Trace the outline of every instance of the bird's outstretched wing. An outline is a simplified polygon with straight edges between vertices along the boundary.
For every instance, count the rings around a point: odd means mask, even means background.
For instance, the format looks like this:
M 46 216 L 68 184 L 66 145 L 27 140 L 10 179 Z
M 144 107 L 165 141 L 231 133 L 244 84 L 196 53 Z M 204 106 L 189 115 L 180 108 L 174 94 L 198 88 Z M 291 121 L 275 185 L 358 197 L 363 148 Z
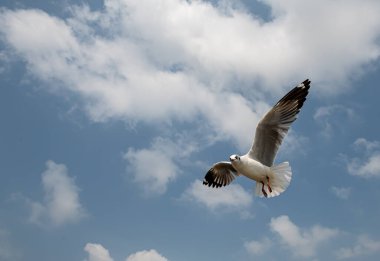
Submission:
M 208 186 L 211 187 L 220 187 L 225 186 L 231 183 L 234 179 L 237 174 L 237 172 L 234 168 L 230 162 L 224 161 L 223 162 L 219 162 L 213 165 L 204 177 L 203 184 Z
M 284 137 L 287 133 L 291 125 L 296 119 L 299 112 L 307 96 L 310 85 L 310 81 L 307 79 L 294 88 L 275 104 L 273 108 L 262 118 L 257 127 L 253 144 L 248 154 L 252 158 L 267 166 L 272 166 L 279 147 Z

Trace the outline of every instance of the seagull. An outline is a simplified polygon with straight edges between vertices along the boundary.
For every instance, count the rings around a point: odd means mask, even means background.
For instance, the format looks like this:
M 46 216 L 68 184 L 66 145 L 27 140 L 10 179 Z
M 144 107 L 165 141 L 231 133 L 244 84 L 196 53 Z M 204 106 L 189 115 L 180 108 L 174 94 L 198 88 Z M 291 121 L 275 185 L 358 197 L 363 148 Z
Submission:
M 260 121 L 257 126 L 253 144 L 250 149 L 245 155 L 241 156 L 235 154 L 230 156 L 229 161 L 223 161 L 215 163 L 208 171 L 203 180 L 203 184 L 210 187 L 218 188 L 228 185 L 238 176 L 242 175 L 257 182 L 255 192 L 257 196 L 266 198 L 277 196 L 286 190 L 290 183 L 292 176 L 291 168 L 288 162 L 284 162 L 277 165 L 273 165 L 274 159 L 281 144 L 291 125 L 296 119 L 300 110 L 304 103 L 310 87 L 310 80 L 306 79 L 290 91 L 271 108 Z

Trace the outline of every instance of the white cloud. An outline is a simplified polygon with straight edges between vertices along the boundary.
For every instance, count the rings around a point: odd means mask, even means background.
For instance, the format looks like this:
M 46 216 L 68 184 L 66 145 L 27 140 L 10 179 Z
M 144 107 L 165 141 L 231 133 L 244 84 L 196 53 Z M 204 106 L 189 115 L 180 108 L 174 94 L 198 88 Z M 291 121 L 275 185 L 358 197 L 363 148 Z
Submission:
M 374 154 L 363 160 L 356 158 L 354 158 L 348 163 L 347 168 L 348 172 L 353 175 L 363 177 L 365 178 L 378 177 L 380 176 L 380 154 Z
M 57 226 L 67 223 L 77 222 L 78 221 L 85 216 L 85 211 L 79 201 L 79 190 L 75 183 L 74 179 L 69 176 L 66 166 L 63 164 L 57 164 L 50 160 L 46 162 L 46 171 L 42 173 L 42 182 L 45 194 L 44 200 L 42 203 L 29 200 L 28 201 L 31 211 L 30 221 L 39 224 L 44 225 L 48 223 Z
M 168 261 L 168 259 L 158 253 L 156 250 L 152 249 L 150 250 L 146 250 L 137 252 L 127 257 L 126 261 Z
M 260 240 L 244 241 L 244 247 L 248 254 L 252 256 L 260 256 L 267 259 L 273 254 L 282 254 L 278 251 L 281 245 L 289 250 L 295 259 L 306 260 L 318 260 L 323 257 L 324 261 L 328 255 L 333 255 L 331 259 L 350 259 L 361 260 L 367 256 L 377 256 L 380 251 L 380 240 L 376 240 L 371 238 L 365 234 L 354 237 L 352 246 L 348 247 L 340 247 L 342 242 L 339 237 L 348 233 L 335 228 L 329 228 L 318 225 L 314 225 L 310 227 L 302 228 L 293 223 L 288 216 L 284 215 L 276 218 L 272 218 L 269 224 L 269 228 L 274 233 L 269 237 L 264 237 Z
M 333 238 L 338 235 L 339 231 L 336 229 L 332 229 L 316 225 L 308 229 L 301 229 L 289 219 L 289 217 L 284 215 L 276 218 L 272 218 L 270 224 L 270 229 L 280 237 L 282 243 L 292 252 L 294 256 L 301 258 L 307 258 L 314 257 L 316 254 L 317 248 L 322 244 L 327 242 Z
M 191 141 L 192 138 L 187 137 L 185 134 L 175 136 L 170 139 L 159 137 L 155 139 L 150 148 L 146 149 L 138 149 L 131 148 L 124 154 L 124 158 L 127 162 L 127 174 L 133 176 L 135 182 L 141 186 L 147 195 L 158 195 L 166 192 L 168 184 L 176 179 L 178 175 L 181 171 L 179 165 L 184 166 L 188 161 L 188 156 L 195 151 L 197 151 L 200 145 Z
M 366 235 L 362 235 L 358 237 L 357 241 L 354 246 L 345 248 L 340 248 L 340 249 L 336 251 L 336 257 L 339 259 L 343 259 L 354 258 L 358 260 L 362 257 L 373 254 L 379 252 L 380 252 L 380 241 L 377 241 L 370 238 Z
M 8 42 L 27 62 L 30 72 L 43 79 L 58 81 L 62 86 L 83 96 L 88 113 L 94 121 L 102 121 L 113 118 L 142 121 L 153 123 L 164 121 L 169 123 L 173 120 L 191 121 L 199 115 L 204 116 L 211 128 L 219 131 L 227 137 L 236 140 L 239 145 L 252 135 L 253 128 L 258 119 L 249 102 L 240 95 L 212 90 L 212 86 L 194 74 L 194 65 L 184 65 L 186 70 L 173 71 L 172 66 L 184 63 L 182 55 L 173 56 L 176 50 L 172 45 L 181 45 L 185 42 L 166 42 L 161 45 L 168 49 L 162 50 L 157 42 L 146 38 L 143 34 L 154 31 L 161 30 L 160 36 L 156 35 L 159 41 L 168 29 L 174 35 L 181 33 L 175 28 L 148 28 L 141 24 L 140 16 L 150 16 L 150 12 L 155 12 L 157 7 L 168 8 L 163 10 L 161 19 L 166 20 L 164 13 L 176 13 L 172 8 L 196 10 L 204 5 L 209 12 L 215 12 L 212 7 L 202 3 L 189 5 L 185 2 L 171 1 L 161 5 L 149 4 L 145 1 L 136 3 L 132 1 L 106 1 L 106 9 L 102 15 L 78 8 L 70 19 L 62 20 L 37 10 L 4 11 L 1 23 L 8 28 L 1 31 Z M 90 25 L 82 23 L 98 24 L 102 26 L 119 27 L 110 39 L 88 29 Z M 48 32 L 62 32 L 58 38 Z M 87 28 L 90 35 L 83 35 L 83 28 Z M 146 46 L 150 42 L 158 44 L 157 46 Z M 146 25 L 152 22 L 147 18 Z M 86 17 L 76 17 L 80 14 Z M 50 41 L 50 36 L 56 40 Z M 31 43 L 25 46 L 25 41 Z M 251 119 L 248 123 L 247 118 Z
M 351 188 L 347 187 L 340 187 L 332 186 L 330 189 L 331 192 L 336 196 L 341 199 L 348 199 L 351 193 Z
M 355 176 L 359 176 L 364 178 L 379 177 L 380 175 L 380 154 L 375 154 L 377 155 L 372 155 L 368 158 L 363 161 L 356 158 L 352 159 L 352 161 L 347 165 L 347 169 L 350 174 Z
M 9 64 L 11 64 L 11 61 L 9 56 L 6 51 L 0 51 L 0 75 L 5 73 L 9 68 L 10 67 Z
M 356 69 L 362 64 L 378 57 L 379 51 L 375 41 L 380 29 L 380 22 L 375 11 L 380 9 L 379 5 L 372 1 L 366 1 L 361 4 L 351 1 L 345 3 L 325 1 L 312 2 L 294 1 L 284 4 L 277 1 L 263 1 L 272 8 L 272 21 L 265 23 L 251 16 L 246 11 L 214 7 L 208 3 L 197 1 L 184 2 L 171 0 L 152 7 L 151 1 L 123 1 L 122 6 L 129 7 L 130 15 L 124 17 L 125 29 L 142 37 L 158 62 L 164 53 L 165 61 L 179 57 L 180 61 L 186 64 L 199 66 L 198 74 L 202 75 L 206 73 L 214 77 L 228 76 L 235 74 L 242 78 L 261 79 L 270 85 L 277 84 L 312 73 L 317 80 L 330 79 L 325 82 L 335 82 L 345 77 L 349 71 Z M 362 23 L 355 22 L 362 15 L 367 15 Z M 307 14 L 303 10 L 314 10 L 313 14 Z M 325 60 L 333 60 L 327 67 Z M 350 30 L 346 29 L 347 24 L 351 24 Z M 347 41 L 353 45 L 344 45 Z M 355 55 L 348 55 L 355 50 Z
M 247 252 L 252 255 L 254 256 L 259 255 L 261 255 L 268 251 L 272 245 L 272 241 L 271 240 L 267 238 L 263 238 L 262 240 L 258 241 L 253 241 L 255 240 L 249 241 L 244 243 L 244 246 Z
M 253 195 L 245 190 L 245 189 L 238 184 L 233 184 L 217 189 L 204 186 L 200 180 L 195 180 L 186 190 L 182 196 L 183 199 L 193 201 L 207 208 L 212 211 L 229 211 L 236 210 L 240 212 L 242 218 L 248 218 L 252 216 L 249 212 L 249 208 L 252 204 L 253 200 L 252 199 Z
M 162 194 L 166 192 L 167 187 L 168 183 L 175 179 L 179 171 L 177 165 L 173 162 L 172 158 L 159 148 L 154 148 L 150 149 L 140 149 L 142 150 L 129 149 L 127 153 L 123 157 L 128 161 L 127 172 L 133 175 L 136 182 L 143 187 L 144 191 L 148 194 Z
M 102 246 L 103 245 L 91 243 L 87 243 L 84 248 L 84 249 L 88 254 L 88 259 L 85 260 L 88 261 L 113 261 L 112 257 L 110 256 L 109 251 Z
M 88 243 L 87 243 L 84 249 L 88 254 L 88 259 L 84 260 L 87 261 L 114 261 L 114 260 L 110 255 L 109 251 L 100 244 Z M 125 260 L 126 261 L 168 261 L 168 259 L 163 256 L 154 249 L 150 249 L 152 250 L 147 250 L 139 251 L 128 256 Z
M 350 157 L 345 156 L 347 168 L 347 171 L 352 175 L 361 177 L 365 178 L 380 177 L 380 152 L 379 148 L 380 146 L 378 141 L 368 141 L 363 138 L 358 138 L 354 143 L 354 148 L 363 156 L 359 157 L 348 158 Z

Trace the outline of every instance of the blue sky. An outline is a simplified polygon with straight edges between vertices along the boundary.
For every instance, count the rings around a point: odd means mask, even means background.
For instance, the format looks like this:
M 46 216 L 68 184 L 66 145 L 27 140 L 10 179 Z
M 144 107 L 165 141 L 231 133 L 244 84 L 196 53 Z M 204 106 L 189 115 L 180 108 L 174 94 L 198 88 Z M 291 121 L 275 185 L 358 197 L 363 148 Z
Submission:
M 272 0 L 254 1 L 109 0 L 103 1 L 2 1 L 0 12 L 0 178 L 0 260 L 174 261 L 203 260 L 377 260 L 380 254 L 379 200 L 380 155 L 379 92 L 380 70 L 380 3 L 376 1 L 276 1 Z M 289 90 L 307 77 L 312 81 L 308 99 L 280 149 L 276 162 L 289 161 L 293 171 L 293 179 L 287 191 L 278 197 L 267 199 L 254 197 L 252 181 L 239 177 L 229 186 L 218 191 L 200 185 L 205 173 L 214 162 L 225 160 L 232 154 L 244 154 L 251 145 L 256 124 L 264 113 Z

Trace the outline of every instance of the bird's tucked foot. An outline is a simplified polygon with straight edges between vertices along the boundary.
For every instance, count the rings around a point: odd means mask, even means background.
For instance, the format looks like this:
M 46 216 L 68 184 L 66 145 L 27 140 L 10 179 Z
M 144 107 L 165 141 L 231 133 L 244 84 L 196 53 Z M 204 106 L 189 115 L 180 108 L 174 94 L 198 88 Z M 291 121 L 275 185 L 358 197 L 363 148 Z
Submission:
M 268 196 L 264 188 L 264 182 L 261 181 L 262 187 L 262 192 L 266 198 Z
M 272 193 L 272 190 L 270 184 L 270 180 L 268 176 L 267 177 L 267 184 L 269 192 Z

